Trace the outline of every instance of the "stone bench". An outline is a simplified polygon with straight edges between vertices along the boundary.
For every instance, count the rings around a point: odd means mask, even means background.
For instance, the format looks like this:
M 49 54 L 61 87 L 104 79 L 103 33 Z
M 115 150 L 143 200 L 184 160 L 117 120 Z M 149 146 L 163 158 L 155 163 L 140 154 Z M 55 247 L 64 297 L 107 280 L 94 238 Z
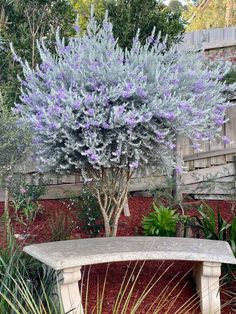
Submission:
M 194 261 L 194 275 L 196 286 L 200 299 L 201 312 L 204 314 L 219 314 L 221 311 L 219 287 L 219 278 L 221 274 L 221 263 L 225 263 L 236 264 L 236 260 L 227 242 L 209 240 L 186 238 L 150 237 L 118 237 L 114 238 L 96 238 L 44 243 L 31 245 L 24 247 L 24 251 L 47 265 L 60 272 L 63 280 L 58 281 L 58 289 L 64 309 L 65 313 L 78 314 L 82 314 L 83 310 L 78 286 L 78 282 L 81 278 L 81 266 L 111 262 L 139 260 L 171 260 Z

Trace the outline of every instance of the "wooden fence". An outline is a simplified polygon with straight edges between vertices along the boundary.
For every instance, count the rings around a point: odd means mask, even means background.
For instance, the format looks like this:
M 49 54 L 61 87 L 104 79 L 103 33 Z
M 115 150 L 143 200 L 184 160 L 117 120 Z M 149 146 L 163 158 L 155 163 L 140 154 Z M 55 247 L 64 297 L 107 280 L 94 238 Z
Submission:
M 183 44 L 187 47 L 193 49 L 211 49 L 236 45 L 236 27 L 228 27 L 224 28 L 218 28 L 206 29 L 192 32 L 188 32 L 184 34 Z

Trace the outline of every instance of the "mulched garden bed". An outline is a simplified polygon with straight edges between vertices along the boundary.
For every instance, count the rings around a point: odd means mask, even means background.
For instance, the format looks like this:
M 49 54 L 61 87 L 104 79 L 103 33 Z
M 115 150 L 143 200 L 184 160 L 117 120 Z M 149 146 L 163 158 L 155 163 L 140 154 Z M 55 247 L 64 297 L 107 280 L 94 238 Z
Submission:
M 163 262 L 159 261 L 147 261 L 143 266 L 141 273 L 136 283 L 130 303 L 129 308 L 134 300 L 134 298 L 138 298 L 153 276 L 156 278 L 161 274 L 170 266 L 169 270 L 160 279 L 147 296 L 137 312 L 141 314 L 153 313 L 153 309 L 148 312 L 150 306 L 157 297 L 162 295 L 163 289 L 166 288 L 166 297 L 167 301 L 159 312 L 161 314 L 167 313 L 171 314 L 178 313 L 187 314 L 200 313 L 196 300 L 195 286 L 189 271 L 192 265 L 191 262 L 182 262 L 178 261 L 173 263 L 168 261 Z M 27 239 L 18 240 L 22 246 L 28 243 L 38 243 L 51 240 L 52 234 L 50 227 L 50 222 L 62 213 L 68 217 L 74 222 L 74 226 L 71 232 L 70 239 L 83 238 L 88 236 L 82 230 L 77 219 L 76 210 L 70 206 L 68 201 L 62 200 L 47 200 L 40 202 L 43 210 L 30 226 L 25 226 L 14 221 L 14 213 L 12 212 L 12 219 L 15 230 L 15 234 L 21 235 L 27 235 Z M 142 234 L 140 223 L 142 219 L 150 210 L 153 198 L 136 196 L 129 198 L 129 204 L 131 216 L 127 217 L 122 216 L 120 220 L 118 232 L 118 236 L 137 235 Z M 113 263 L 109 265 L 102 311 L 103 314 L 112 314 L 111 309 L 113 305 L 128 267 L 130 273 L 134 267 L 135 263 Z M 89 309 L 88 314 L 92 313 L 97 297 L 97 289 L 102 288 L 107 269 L 107 264 L 92 266 L 89 271 Z M 232 210 L 232 205 L 230 201 L 209 201 L 207 202 L 215 211 L 219 208 L 224 219 L 230 221 L 234 214 Z M 228 314 L 235 313 L 233 308 L 229 306 L 224 306 L 228 303 L 227 290 L 236 292 L 236 286 L 231 284 L 222 289 L 221 297 L 223 305 L 222 314 Z M 189 204 L 193 208 L 185 213 L 193 215 L 197 212 L 194 208 L 195 201 L 189 200 Z M 192 302 L 189 308 L 184 307 L 181 311 L 177 311 L 183 304 L 192 298 Z M 3 204 L 0 202 L 0 216 L 3 211 Z M 142 264 L 139 262 L 135 271 L 137 273 Z M 0 245 L 4 245 L 3 240 L 3 236 L 0 239 Z M 88 271 L 88 266 L 84 271 L 85 277 Z M 82 286 L 86 287 L 86 278 Z M 176 294 L 179 297 L 175 300 Z M 171 304 L 171 309 L 167 309 Z

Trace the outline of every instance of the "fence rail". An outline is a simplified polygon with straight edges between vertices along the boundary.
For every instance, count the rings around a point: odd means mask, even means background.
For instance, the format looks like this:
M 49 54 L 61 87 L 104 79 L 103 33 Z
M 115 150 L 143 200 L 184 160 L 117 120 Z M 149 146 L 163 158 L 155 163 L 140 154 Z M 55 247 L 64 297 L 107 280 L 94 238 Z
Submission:
M 200 48 L 210 49 L 228 46 L 236 45 L 236 27 L 227 27 L 223 28 L 206 29 L 192 32 L 189 32 L 185 33 L 183 40 L 183 44 L 187 47 L 193 49 L 202 49 Z

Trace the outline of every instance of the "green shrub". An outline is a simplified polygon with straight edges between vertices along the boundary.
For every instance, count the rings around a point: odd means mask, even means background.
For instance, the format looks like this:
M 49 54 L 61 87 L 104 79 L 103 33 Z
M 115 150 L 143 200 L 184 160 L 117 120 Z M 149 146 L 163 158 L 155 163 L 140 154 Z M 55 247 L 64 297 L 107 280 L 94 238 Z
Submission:
M 35 218 L 40 209 L 40 207 L 37 201 L 46 191 L 46 186 L 39 182 L 39 184 L 32 184 L 26 183 L 20 179 L 15 179 L 15 183 L 11 186 L 11 193 L 13 201 L 12 201 L 15 212 L 15 216 L 19 222 L 27 224 L 34 221 Z
M 81 193 L 79 197 L 75 197 L 71 198 L 71 204 L 76 208 L 78 220 L 81 226 L 81 229 L 88 235 L 94 237 L 96 237 L 100 232 L 103 229 L 102 216 L 98 202 L 96 198 L 86 189 L 84 189 Z
M 201 205 L 198 209 L 198 213 L 200 214 L 200 218 L 196 216 L 199 226 L 203 232 L 206 239 L 208 239 L 226 241 L 230 244 L 233 252 L 236 257 L 236 217 L 233 218 L 232 223 L 227 223 L 223 218 L 221 214 L 219 209 L 218 208 L 217 215 L 215 215 L 214 210 L 209 206 L 205 204 L 206 205 Z
M 219 210 L 218 210 L 217 214 L 217 218 L 216 216 L 213 209 L 209 206 L 205 204 L 204 206 L 203 204 L 197 209 L 200 216 L 200 217 L 196 216 L 199 226 L 203 232 L 206 239 L 220 240 L 225 241 L 227 240 L 227 232 L 230 226 L 222 217 Z
M 175 210 L 173 210 L 167 207 L 162 207 L 164 206 L 157 207 L 154 202 L 153 205 L 154 211 L 152 212 L 147 216 L 143 218 L 142 224 L 143 230 L 145 235 L 150 236 L 175 236 L 176 232 L 176 226 L 178 218 L 179 217 Z
M 0 294 L 6 295 L 5 298 L 0 297 L 0 313 L 8 314 L 19 313 L 34 313 L 29 310 L 28 312 L 15 312 L 7 300 L 6 298 L 11 298 L 14 294 L 14 298 L 20 302 L 24 306 L 26 306 L 26 301 L 21 289 L 20 288 L 20 282 L 26 282 L 28 291 L 32 296 L 35 302 L 38 306 L 42 301 L 43 305 L 46 302 L 44 294 L 51 295 L 55 284 L 55 272 L 23 252 L 21 248 L 17 244 L 14 237 L 14 233 L 12 229 L 10 229 L 7 234 L 8 234 L 6 246 L 5 248 L 0 248 Z M 42 288 L 42 283 L 44 287 L 44 291 Z

